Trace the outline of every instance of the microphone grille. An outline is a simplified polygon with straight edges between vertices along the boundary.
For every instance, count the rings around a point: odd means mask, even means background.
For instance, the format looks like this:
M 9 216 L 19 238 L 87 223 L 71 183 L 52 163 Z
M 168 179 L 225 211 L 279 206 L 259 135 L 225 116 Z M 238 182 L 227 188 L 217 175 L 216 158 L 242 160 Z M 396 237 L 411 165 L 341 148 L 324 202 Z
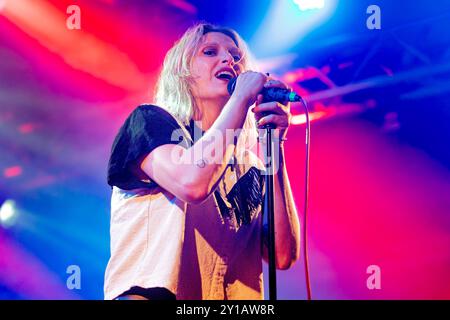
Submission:
M 227 87 L 227 90 L 231 96 L 234 91 L 237 78 L 233 78 L 229 80 Z

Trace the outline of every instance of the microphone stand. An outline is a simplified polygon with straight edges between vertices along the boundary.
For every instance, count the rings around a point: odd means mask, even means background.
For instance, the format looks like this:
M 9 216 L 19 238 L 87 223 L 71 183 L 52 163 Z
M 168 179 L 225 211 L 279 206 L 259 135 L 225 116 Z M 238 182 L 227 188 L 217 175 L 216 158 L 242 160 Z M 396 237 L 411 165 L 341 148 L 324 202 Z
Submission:
M 269 300 L 277 300 L 276 268 L 275 231 L 274 206 L 274 165 L 275 163 L 273 157 L 272 130 L 274 127 L 271 123 L 263 127 L 266 129 L 266 146 L 265 150 L 266 160 L 266 170 L 265 181 L 266 191 L 264 197 L 264 203 L 265 203 L 263 215 L 267 217 L 268 233 L 268 253 L 269 287 Z
M 279 163 L 279 159 L 274 159 L 274 155 L 279 157 L 279 153 L 274 148 L 274 144 L 272 138 L 273 129 L 275 129 L 275 125 L 271 124 L 267 124 L 262 127 L 266 129 L 266 146 L 265 150 L 266 160 L 266 174 L 265 178 L 266 192 L 264 196 L 264 205 L 263 217 L 267 217 L 268 235 L 268 255 L 269 289 L 269 301 L 277 300 L 276 267 L 275 228 L 274 203 L 275 196 L 274 195 L 274 166 Z M 305 108 L 308 126 L 307 129 L 307 158 L 309 162 L 309 123 L 308 112 L 306 104 L 302 99 L 293 92 L 291 92 L 288 101 L 295 102 L 303 101 L 302 102 Z M 286 101 L 282 91 L 279 91 L 279 97 L 277 92 L 272 93 L 272 98 L 268 101 L 276 101 L 281 102 Z M 305 248 L 305 269 L 307 281 L 308 300 L 311 296 L 310 289 L 306 252 Z M 306 247 L 306 219 L 305 221 L 304 242 Z M 306 214 L 307 196 L 306 194 L 305 201 L 305 216 Z M 308 168 L 306 178 L 308 180 Z M 305 192 L 307 192 L 309 188 L 305 188 Z
M 266 129 L 266 157 L 267 161 L 266 165 L 266 174 L 265 178 L 266 192 L 264 196 L 264 205 L 263 217 L 267 217 L 268 227 L 268 249 L 269 271 L 269 300 L 277 300 L 276 271 L 276 267 L 275 232 L 274 205 L 274 168 L 272 136 L 272 129 L 276 128 L 272 124 L 268 124 L 263 127 Z M 263 102 L 276 101 L 280 102 L 287 101 L 295 102 L 302 101 L 301 97 L 297 95 L 292 91 L 288 89 L 272 88 L 263 89 L 264 96 L 264 100 Z M 234 90 L 237 78 L 232 78 L 228 83 L 227 88 L 230 95 L 234 92 Z M 279 159 L 275 161 L 278 163 Z

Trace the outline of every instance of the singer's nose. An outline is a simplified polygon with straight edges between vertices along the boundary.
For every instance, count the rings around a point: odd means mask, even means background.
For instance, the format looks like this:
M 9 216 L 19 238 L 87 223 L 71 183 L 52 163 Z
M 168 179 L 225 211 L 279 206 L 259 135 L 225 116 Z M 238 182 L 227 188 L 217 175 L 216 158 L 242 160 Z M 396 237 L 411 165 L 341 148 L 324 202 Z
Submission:
M 235 62 L 233 57 L 231 53 L 227 52 L 224 52 L 222 55 L 222 63 L 225 63 L 229 65 L 230 66 L 234 66 Z
M 224 59 L 223 58 L 222 63 L 227 65 L 231 67 L 233 67 L 234 63 L 232 59 Z

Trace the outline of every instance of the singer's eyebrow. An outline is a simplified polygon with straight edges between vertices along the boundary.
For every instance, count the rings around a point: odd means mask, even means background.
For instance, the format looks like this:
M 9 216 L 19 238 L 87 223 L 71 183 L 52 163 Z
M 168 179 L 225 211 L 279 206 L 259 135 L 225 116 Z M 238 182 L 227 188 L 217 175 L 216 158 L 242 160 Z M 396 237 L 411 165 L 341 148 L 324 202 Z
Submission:
M 202 44 L 202 48 L 204 48 L 210 46 L 220 46 L 220 44 L 216 42 L 209 42 Z M 237 53 L 241 53 L 241 51 L 238 47 L 232 46 L 234 47 L 228 47 L 228 51 Z

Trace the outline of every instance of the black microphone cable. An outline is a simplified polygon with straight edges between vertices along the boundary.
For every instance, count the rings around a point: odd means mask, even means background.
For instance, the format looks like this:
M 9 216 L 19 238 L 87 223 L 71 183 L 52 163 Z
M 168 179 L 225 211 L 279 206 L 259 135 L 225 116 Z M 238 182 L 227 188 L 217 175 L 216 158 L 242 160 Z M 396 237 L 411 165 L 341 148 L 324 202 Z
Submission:
M 303 222 L 302 225 L 302 245 L 301 245 L 304 256 L 305 282 L 306 282 L 307 299 L 312 301 L 312 293 L 310 281 L 309 268 L 309 263 L 307 247 L 307 215 L 309 195 L 309 184 L 310 162 L 310 123 L 308 107 L 306 102 L 301 96 L 300 99 L 301 103 L 304 108 L 306 120 L 305 123 L 306 126 L 305 139 L 306 148 L 305 153 L 305 163 L 304 198 Z

